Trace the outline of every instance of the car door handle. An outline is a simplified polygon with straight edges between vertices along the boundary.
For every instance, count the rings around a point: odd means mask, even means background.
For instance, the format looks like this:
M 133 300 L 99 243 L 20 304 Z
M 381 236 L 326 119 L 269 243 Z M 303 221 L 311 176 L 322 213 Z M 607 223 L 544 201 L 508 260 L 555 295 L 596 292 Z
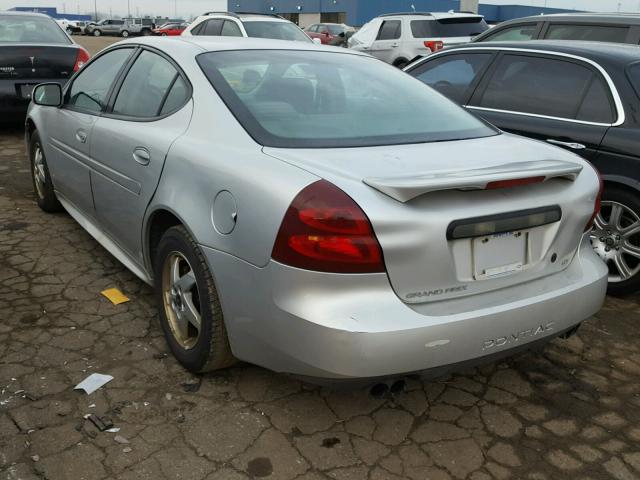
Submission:
M 86 143 L 87 137 L 87 133 L 83 130 L 77 130 L 76 134 L 75 135 L 76 140 L 81 143 Z
M 133 155 L 134 160 L 138 163 L 142 165 L 148 165 L 150 161 L 151 157 L 149 152 L 146 148 L 140 147 L 139 147 L 134 150 Z
M 564 147 L 569 148 L 575 150 L 582 150 L 586 149 L 586 146 L 580 143 L 574 142 L 567 142 L 551 139 L 547 139 L 547 142 L 555 145 Z

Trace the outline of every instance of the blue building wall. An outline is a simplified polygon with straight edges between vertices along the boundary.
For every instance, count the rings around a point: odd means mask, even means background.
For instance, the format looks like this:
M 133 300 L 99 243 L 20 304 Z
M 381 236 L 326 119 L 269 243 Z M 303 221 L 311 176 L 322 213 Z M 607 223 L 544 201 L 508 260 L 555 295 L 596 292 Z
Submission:
M 360 26 L 377 16 L 384 13 L 403 12 L 411 12 L 413 4 L 416 11 L 435 12 L 439 11 L 460 10 L 460 0 L 228 0 L 228 11 L 247 11 L 265 13 L 322 13 L 345 12 L 348 24 Z M 490 22 L 497 22 L 525 16 L 569 12 L 573 10 L 513 5 L 496 5 L 482 4 L 479 9 L 481 14 Z
M 89 15 L 83 15 L 63 13 L 59 13 L 55 7 L 14 7 L 8 10 L 15 11 L 32 12 L 46 14 L 53 18 L 60 19 L 65 18 L 63 19 L 74 20 L 89 21 L 93 18 Z

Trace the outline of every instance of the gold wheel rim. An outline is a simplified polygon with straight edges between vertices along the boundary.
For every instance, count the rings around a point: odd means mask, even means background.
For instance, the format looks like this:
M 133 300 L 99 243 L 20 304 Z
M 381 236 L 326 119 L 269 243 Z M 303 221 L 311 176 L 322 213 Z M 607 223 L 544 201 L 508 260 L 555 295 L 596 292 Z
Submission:
M 200 298 L 194 272 L 187 259 L 180 252 L 174 251 L 167 256 L 164 262 L 162 274 L 162 292 L 163 306 L 167 320 L 174 338 L 181 348 L 188 350 L 195 346 L 200 336 L 201 328 L 201 321 Z

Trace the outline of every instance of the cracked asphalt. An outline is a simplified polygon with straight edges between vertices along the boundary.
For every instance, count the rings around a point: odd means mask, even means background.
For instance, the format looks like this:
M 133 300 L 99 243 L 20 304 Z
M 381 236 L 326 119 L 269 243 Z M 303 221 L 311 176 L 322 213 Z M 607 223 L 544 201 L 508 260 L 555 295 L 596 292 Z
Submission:
M 65 214 L 47 215 L 36 207 L 20 129 L 0 133 L 0 479 L 92 480 L 123 479 L 241 480 L 251 478 L 314 480 L 470 479 L 640 479 L 640 348 L 637 341 L 640 322 L 639 298 L 609 299 L 601 312 L 584 323 L 578 334 L 569 340 L 557 340 L 540 350 L 428 382 L 408 378 L 405 391 L 376 400 L 362 389 L 332 390 L 315 386 L 247 364 L 200 377 L 185 372 L 168 353 L 156 315 L 150 288 L 131 274 Z M 92 372 L 110 374 L 116 378 L 91 396 L 72 388 Z M 99 293 L 108 287 L 119 287 L 132 301 L 115 307 Z M 110 418 L 119 433 L 101 432 L 83 416 L 91 414 Z

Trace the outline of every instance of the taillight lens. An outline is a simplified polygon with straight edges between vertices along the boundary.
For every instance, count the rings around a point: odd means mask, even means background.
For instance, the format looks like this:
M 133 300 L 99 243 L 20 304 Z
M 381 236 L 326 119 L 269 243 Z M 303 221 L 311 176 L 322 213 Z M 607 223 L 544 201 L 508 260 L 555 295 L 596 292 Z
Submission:
M 497 189 L 514 187 L 519 186 L 524 186 L 537 183 L 540 183 L 544 181 L 546 177 L 544 176 L 539 176 L 535 177 L 530 177 L 515 179 L 496 181 L 489 182 L 484 189 Z
M 85 48 L 79 47 L 78 52 L 74 66 L 73 71 L 76 72 L 80 70 L 88 61 L 90 59 L 90 55 L 87 50 L 83 49 Z
M 425 41 L 424 43 L 425 47 L 429 48 L 432 52 L 435 52 L 440 50 L 444 48 L 444 45 L 442 41 Z
M 275 242 L 272 257 L 276 261 L 298 268 L 317 271 L 340 273 L 376 273 L 385 271 L 381 249 L 366 215 L 353 199 L 336 186 L 324 180 L 320 180 L 308 186 L 298 194 L 286 212 Z
M 604 187 L 603 179 L 600 173 L 591 163 L 587 161 L 587 162 L 596 173 L 598 177 L 599 183 L 599 190 L 594 203 L 594 208 L 593 213 L 591 217 L 585 227 L 584 231 L 586 232 L 590 231 L 593 227 L 596 216 L 599 214 L 601 207 L 601 199 Z

